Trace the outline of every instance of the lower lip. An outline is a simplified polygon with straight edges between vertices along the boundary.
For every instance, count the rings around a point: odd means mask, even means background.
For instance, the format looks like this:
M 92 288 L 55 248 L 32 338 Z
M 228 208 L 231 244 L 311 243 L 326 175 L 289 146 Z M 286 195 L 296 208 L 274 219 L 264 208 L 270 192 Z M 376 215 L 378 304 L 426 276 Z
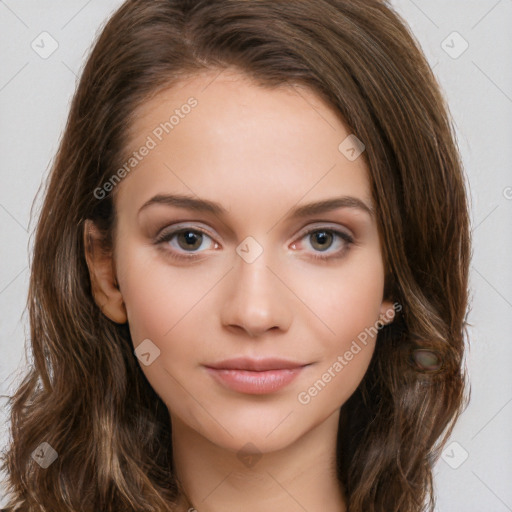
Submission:
M 233 369 L 218 369 L 206 367 L 208 371 L 218 382 L 232 390 L 243 393 L 250 394 L 266 394 L 276 392 L 282 389 L 294 380 L 304 367 L 299 367 L 291 369 L 286 369 L 262 371 L 253 371 Z

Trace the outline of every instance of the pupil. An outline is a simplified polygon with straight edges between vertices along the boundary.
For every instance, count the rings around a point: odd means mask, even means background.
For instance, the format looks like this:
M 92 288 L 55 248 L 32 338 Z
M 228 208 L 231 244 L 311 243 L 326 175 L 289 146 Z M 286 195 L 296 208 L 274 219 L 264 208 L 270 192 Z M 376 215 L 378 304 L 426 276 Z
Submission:
M 201 235 L 196 234 L 190 231 L 185 231 L 180 234 L 185 240 L 186 247 L 184 247 L 189 249 L 193 248 L 194 249 L 200 246 L 200 237 Z M 189 244 L 194 244 L 195 241 L 195 245 L 191 245 Z
M 329 245 L 325 243 L 329 241 L 330 234 L 329 234 L 325 231 L 320 231 L 315 234 L 314 238 L 315 242 L 319 240 L 320 245 L 321 244 L 319 248 L 324 249 Z

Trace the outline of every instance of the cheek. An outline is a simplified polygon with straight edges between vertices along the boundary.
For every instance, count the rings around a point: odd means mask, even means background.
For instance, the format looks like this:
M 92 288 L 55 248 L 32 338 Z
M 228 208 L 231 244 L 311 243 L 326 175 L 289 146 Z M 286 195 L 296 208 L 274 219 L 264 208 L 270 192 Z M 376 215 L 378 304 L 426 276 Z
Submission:
M 328 270 L 311 266 L 302 273 L 297 281 L 296 294 L 301 297 L 309 308 L 308 317 L 311 321 L 309 326 L 319 338 L 324 340 L 331 348 L 342 350 L 346 344 L 350 345 L 351 340 L 366 328 L 374 325 L 379 316 L 380 308 L 383 296 L 384 279 L 382 262 L 378 250 L 368 250 L 358 252 L 344 264 Z
M 135 345 L 146 338 L 164 340 L 173 336 L 173 333 L 186 323 L 189 312 L 193 314 L 198 305 L 218 278 L 205 270 L 198 267 L 186 269 L 172 266 L 164 261 L 163 257 L 146 248 L 138 248 L 134 246 L 123 250 L 129 257 L 120 257 L 118 264 L 124 276 L 122 291 L 133 341 Z
M 188 417 L 195 415 L 193 403 L 187 390 L 191 386 L 187 379 L 187 373 L 198 359 L 201 351 L 198 347 L 207 342 L 201 323 L 196 319 L 201 306 L 201 299 L 212 285 L 212 277 L 184 272 L 179 269 L 174 269 L 153 257 L 148 258 L 143 252 L 134 249 L 125 253 L 130 255 L 130 260 L 119 261 L 125 272 L 122 290 L 127 312 L 129 328 L 134 350 L 145 340 L 151 340 L 150 348 L 159 355 L 151 360 L 150 364 L 146 365 L 140 360 L 139 365 L 151 386 L 164 402 L 181 416 Z
M 187 395 L 182 387 L 191 385 L 187 381 L 187 373 L 195 366 L 200 364 L 209 347 L 211 352 L 212 338 L 208 339 L 204 320 L 207 314 L 206 309 L 212 307 L 208 294 L 219 278 L 216 273 L 198 267 L 186 269 L 172 266 L 166 263 L 157 255 L 148 255 L 148 251 L 134 247 L 125 249 L 124 254 L 129 254 L 130 258 L 120 258 L 119 265 L 125 276 L 122 289 L 127 312 L 128 322 L 134 350 L 145 340 L 149 339 L 156 348 L 152 349 L 159 355 L 148 365 L 140 364 L 142 370 L 153 388 L 166 402 L 179 406 L 187 403 Z
M 334 270 L 329 279 L 318 270 L 314 270 L 317 275 L 302 276 L 303 287 L 301 292 L 316 313 L 308 327 L 310 336 L 315 339 L 319 357 L 319 362 L 307 384 L 302 387 L 297 397 L 300 404 L 306 405 L 310 403 L 313 410 L 342 405 L 356 389 L 366 372 L 372 357 L 378 332 L 376 322 L 379 316 L 384 283 L 383 268 L 378 250 L 365 253 L 361 252 L 347 264 Z M 310 283 L 318 283 L 314 287 Z
M 296 397 L 299 404 L 314 415 L 326 410 L 332 410 L 344 404 L 356 389 L 365 375 L 373 355 L 378 331 L 376 322 L 382 297 L 383 280 L 377 264 L 373 269 L 370 265 L 365 268 L 365 272 L 342 273 L 337 280 L 332 281 L 315 296 L 310 296 L 312 300 L 319 304 L 323 322 L 329 326 L 328 331 L 322 322 L 316 322 L 315 326 L 310 334 L 316 338 L 321 355 L 319 361 L 307 382 L 302 386 Z
M 345 354 L 337 356 L 317 369 L 314 376 L 297 392 L 296 400 L 303 412 L 314 416 L 319 415 L 324 411 L 333 411 L 342 406 L 350 397 L 359 385 L 365 375 L 373 353 L 373 348 L 368 345 L 366 346 L 361 345 L 358 353 L 352 354 L 350 362 L 345 358 Z

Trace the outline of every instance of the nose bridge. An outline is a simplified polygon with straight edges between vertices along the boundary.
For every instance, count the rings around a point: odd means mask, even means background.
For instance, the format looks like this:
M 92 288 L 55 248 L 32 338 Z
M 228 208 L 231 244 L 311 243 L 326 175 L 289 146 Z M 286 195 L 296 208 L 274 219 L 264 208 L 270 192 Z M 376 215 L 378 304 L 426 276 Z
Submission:
M 283 283 L 273 274 L 278 272 L 273 267 L 274 258 L 271 250 L 265 248 L 252 237 L 248 237 L 236 249 L 237 254 L 234 263 L 234 268 L 231 274 L 231 294 L 224 306 L 224 325 L 236 325 L 247 331 L 252 336 L 263 332 L 274 327 L 288 328 L 289 316 L 284 295 Z
M 275 278 L 268 267 L 271 267 L 270 256 L 270 251 L 264 251 L 253 261 L 249 261 L 240 256 L 235 265 L 235 270 L 237 285 L 241 292 L 248 292 L 245 294 L 254 299 L 260 299 L 269 294 L 271 289 L 275 288 L 276 283 L 274 282 Z
M 235 270 L 236 279 L 248 290 L 251 290 L 253 294 L 268 292 L 268 287 L 275 287 L 272 277 L 272 272 L 267 268 L 275 266 L 275 257 L 274 259 L 275 248 L 272 247 L 271 238 L 263 235 L 259 235 L 257 240 L 254 236 L 248 236 L 236 247 Z

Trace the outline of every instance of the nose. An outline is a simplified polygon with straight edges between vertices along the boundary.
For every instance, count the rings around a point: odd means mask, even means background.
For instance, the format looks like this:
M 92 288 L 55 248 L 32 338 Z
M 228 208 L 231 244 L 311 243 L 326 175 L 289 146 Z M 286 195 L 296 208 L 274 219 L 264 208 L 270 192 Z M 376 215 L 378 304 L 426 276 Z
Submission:
M 286 280 L 285 276 L 280 276 L 279 269 L 272 265 L 267 255 L 269 251 L 264 251 L 258 258 L 250 263 L 237 255 L 234 261 L 234 268 L 229 274 L 228 294 L 222 307 L 222 322 L 225 327 L 235 333 L 243 331 L 252 338 L 262 336 L 268 331 L 287 331 L 290 325 L 292 316 L 290 309 L 290 291 L 285 284 Z

